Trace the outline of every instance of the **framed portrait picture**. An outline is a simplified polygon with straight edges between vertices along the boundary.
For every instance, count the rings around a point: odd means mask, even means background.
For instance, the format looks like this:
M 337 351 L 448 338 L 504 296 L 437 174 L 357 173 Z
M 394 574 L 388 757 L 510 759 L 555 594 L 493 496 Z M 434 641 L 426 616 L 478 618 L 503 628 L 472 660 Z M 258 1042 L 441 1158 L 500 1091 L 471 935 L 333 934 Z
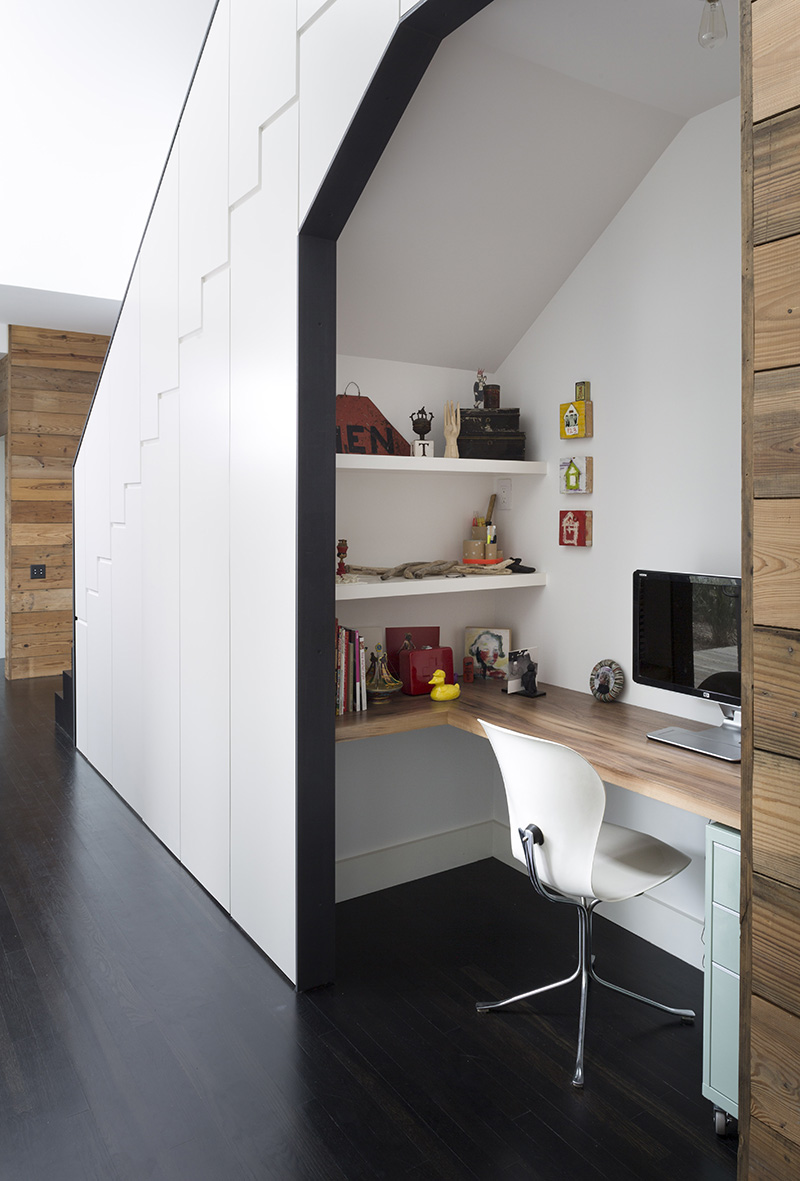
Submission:
M 624 674 L 619 664 L 612 660 L 608 659 L 599 661 L 590 672 L 589 683 L 591 691 L 598 700 L 605 702 L 614 701 L 620 694 L 624 685 Z
M 466 627 L 465 636 L 464 655 L 474 659 L 474 678 L 506 680 L 508 667 L 508 656 L 510 648 L 510 629 L 494 627 L 475 627 Z

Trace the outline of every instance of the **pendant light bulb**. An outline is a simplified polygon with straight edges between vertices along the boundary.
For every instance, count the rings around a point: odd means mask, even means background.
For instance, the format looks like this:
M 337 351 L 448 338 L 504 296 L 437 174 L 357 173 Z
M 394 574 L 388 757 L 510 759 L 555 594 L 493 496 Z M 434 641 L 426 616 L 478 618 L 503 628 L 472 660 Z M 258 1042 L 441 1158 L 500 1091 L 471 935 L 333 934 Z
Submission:
M 704 48 L 710 48 L 727 39 L 727 26 L 721 0 L 703 0 L 703 12 L 698 37 L 699 44 Z

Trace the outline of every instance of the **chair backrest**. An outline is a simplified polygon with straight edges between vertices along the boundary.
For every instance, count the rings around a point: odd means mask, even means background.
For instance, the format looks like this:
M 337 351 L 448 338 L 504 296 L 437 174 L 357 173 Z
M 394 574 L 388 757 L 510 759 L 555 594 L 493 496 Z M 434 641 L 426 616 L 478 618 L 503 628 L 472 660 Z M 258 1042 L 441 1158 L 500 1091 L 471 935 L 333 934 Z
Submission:
M 518 830 L 534 823 L 544 834 L 544 844 L 534 849 L 536 869 L 542 881 L 562 893 L 578 897 L 592 897 L 592 864 L 605 809 L 605 790 L 603 782 L 591 764 L 571 748 L 501 727 L 481 720 L 481 724 L 493 748 L 502 774 L 508 805 L 513 856 L 525 861 Z

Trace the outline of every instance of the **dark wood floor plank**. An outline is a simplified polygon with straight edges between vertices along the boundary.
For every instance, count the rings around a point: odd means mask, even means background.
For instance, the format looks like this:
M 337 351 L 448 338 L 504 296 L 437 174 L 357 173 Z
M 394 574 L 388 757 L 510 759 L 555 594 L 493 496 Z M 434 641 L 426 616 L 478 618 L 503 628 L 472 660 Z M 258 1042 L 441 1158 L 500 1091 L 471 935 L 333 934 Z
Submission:
M 603 990 L 590 997 L 586 1087 L 582 1094 L 570 1086 L 577 1028 L 577 993 L 565 990 L 513 1013 L 477 1016 L 474 1000 L 531 986 L 569 968 L 574 959 L 575 926 L 547 912 L 520 874 L 491 860 L 342 904 L 338 909 L 337 984 L 300 997 L 53 725 L 55 679 L 4 682 L 0 694 L 0 1113 L 0 1177 L 12 1181 L 331 1181 L 379 1178 L 556 1181 L 660 1181 L 682 1175 L 695 1181 L 734 1181 L 735 1143 L 714 1136 L 710 1106 L 700 1095 L 701 1026 L 686 1029 Z M 598 967 L 614 980 L 682 1003 L 701 1004 L 701 974 L 609 923 L 597 925 Z

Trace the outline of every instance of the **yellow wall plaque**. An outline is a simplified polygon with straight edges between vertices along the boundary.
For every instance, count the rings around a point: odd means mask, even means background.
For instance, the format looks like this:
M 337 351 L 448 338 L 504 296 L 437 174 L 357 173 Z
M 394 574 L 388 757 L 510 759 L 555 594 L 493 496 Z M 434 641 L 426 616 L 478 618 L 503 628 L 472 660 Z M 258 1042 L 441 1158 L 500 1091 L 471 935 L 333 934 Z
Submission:
M 575 439 L 593 437 L 593 402 L 577 400 L 572 402 L 560 404 L 560 438 L 565 439 Z

